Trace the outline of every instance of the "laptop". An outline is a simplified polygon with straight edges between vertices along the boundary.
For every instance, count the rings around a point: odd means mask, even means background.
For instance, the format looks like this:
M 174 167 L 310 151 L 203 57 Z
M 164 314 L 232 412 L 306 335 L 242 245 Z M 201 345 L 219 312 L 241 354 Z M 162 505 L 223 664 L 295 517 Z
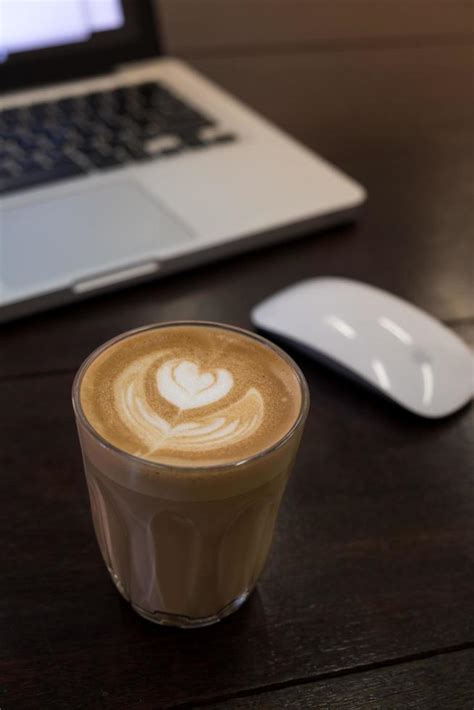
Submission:
M 354 218 L 365 199 L 365 191 L 359 184 L 323 160 L 182 61 L 164 56 L 160 48 L 158 18 L 154 16 L 154 3 L 143 0 L 0 0 L 2 27 L 0 36 L 0 320 L 4 321 L 49 307 L 167 274 Z

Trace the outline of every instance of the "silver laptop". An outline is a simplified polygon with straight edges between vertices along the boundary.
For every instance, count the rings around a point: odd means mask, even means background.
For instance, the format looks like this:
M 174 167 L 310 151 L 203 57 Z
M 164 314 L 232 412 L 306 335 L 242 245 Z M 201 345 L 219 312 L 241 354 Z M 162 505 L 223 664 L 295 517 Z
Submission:
M 2 19 L 0 39 L 0 86 L 7 87 L 0 100 L 0 320 L 6 320 L 48 307 L 161 275 L 353 218 L 366 197 L 363 188 L 184 63 L 161 55 L 153 4 L 140 0 L 34 0 L 0 0 Z

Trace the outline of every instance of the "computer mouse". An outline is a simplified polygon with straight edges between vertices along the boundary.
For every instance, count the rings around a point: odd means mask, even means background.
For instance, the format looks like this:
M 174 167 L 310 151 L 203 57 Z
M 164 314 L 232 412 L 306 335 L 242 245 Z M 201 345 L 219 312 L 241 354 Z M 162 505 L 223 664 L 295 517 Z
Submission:
M 262 302 L 253 309 L 251 316 L 256 327 L 289 343 L 293 346 L 364 383 L 413 413 L 430 418 L 437 418 L 449 415 L 467 404 L 473 396 L 474 376 L 474 360 L 471 351 L 461 339 L 439 321 L 406 301 L 370 285 L 342 278 L 314 278 L 296 284 L 281 291 Z

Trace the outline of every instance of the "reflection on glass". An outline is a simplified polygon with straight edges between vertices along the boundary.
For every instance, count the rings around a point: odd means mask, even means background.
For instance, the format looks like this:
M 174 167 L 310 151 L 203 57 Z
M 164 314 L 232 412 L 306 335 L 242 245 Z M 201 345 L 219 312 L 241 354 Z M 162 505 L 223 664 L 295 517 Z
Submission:
M 389 318 L 384 316 L 378 318 L 379 325 L 396 337 L 399 340 L 403 343 L 407 345 L 411 345 L 413 343 L 413 339 L 411 335 L 400 326 Z
M 390 391 L 391 387 L 390 381 L 386 370 L 384 365 L 380 360 L 374 359 L 371 363 L 374 372 L 377 378 L 379 384 L 381 388 L 385 391 Z
M 428 362 L 421 363 L 421 369 L 423 384 L 423 394 L 422 401 L 423 405 L 427 406 L 431 403 L 433 396 L 434 385 L 433 370 L 431 366 Z
M 324 318 L 325 322 L 344 336 L 348 338 L 352 339 L 356 337 L 356 331 L 347 323 L 338 317 L 334 315 L 329 315 Z

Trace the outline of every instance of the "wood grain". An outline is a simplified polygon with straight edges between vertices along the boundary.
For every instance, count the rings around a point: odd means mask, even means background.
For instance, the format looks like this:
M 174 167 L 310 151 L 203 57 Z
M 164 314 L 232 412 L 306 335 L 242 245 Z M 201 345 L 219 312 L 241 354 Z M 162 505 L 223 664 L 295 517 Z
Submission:
M 402 659 L 474 642 L 474 509 L 472 462 L 474 447 L 474 410 L 473 406 L 444 421 L 428 422 L 414 418 L 302 356 L 296 356 L 310 383 L 312 408 L 298 463 L 284 500 L 273 552 L 257 593 L 242 610 L 219 625 L 191 633 L 158 628 L 139 618 L 120 598 L 107 575 L 94 538 L 70 400 L 71 374 L 28 377 L 0 384 L 0 412 L 3 566 L 0 622 L 1 662 L 5 708 L 57 707 L 122 708 L 163 707 L 221 697 L 268 686 Z M 463 336 L 474 345 L 474 325 L 463 324 Z M 236 300 L 234 315 L 242 309 Z
M 222 53 L 242 54 L 245 50 L 260 52 L 274 48 L 300 48 L 303 44 L 329 46 L 342 43 L 356 43 L 400 41 L 406 43 L 460 39 L 473 36 L 474 28 L 471 2 L 464 0 L 385 0 L 376 2 L 369 0 L 240 0 L 160 0 L 157 4 L 168 52 L 180 55 Z
M 317 708 L 335 710 L 387 710 L 452 710 L 472 710 L 474 703 L 474 650 L 467 650 L 461 652 L 370 671 L 280 690 L 223 702 L 207 706 L 213 710 L 244 710 L 257 707 L 261 710 L 313 710 Z

